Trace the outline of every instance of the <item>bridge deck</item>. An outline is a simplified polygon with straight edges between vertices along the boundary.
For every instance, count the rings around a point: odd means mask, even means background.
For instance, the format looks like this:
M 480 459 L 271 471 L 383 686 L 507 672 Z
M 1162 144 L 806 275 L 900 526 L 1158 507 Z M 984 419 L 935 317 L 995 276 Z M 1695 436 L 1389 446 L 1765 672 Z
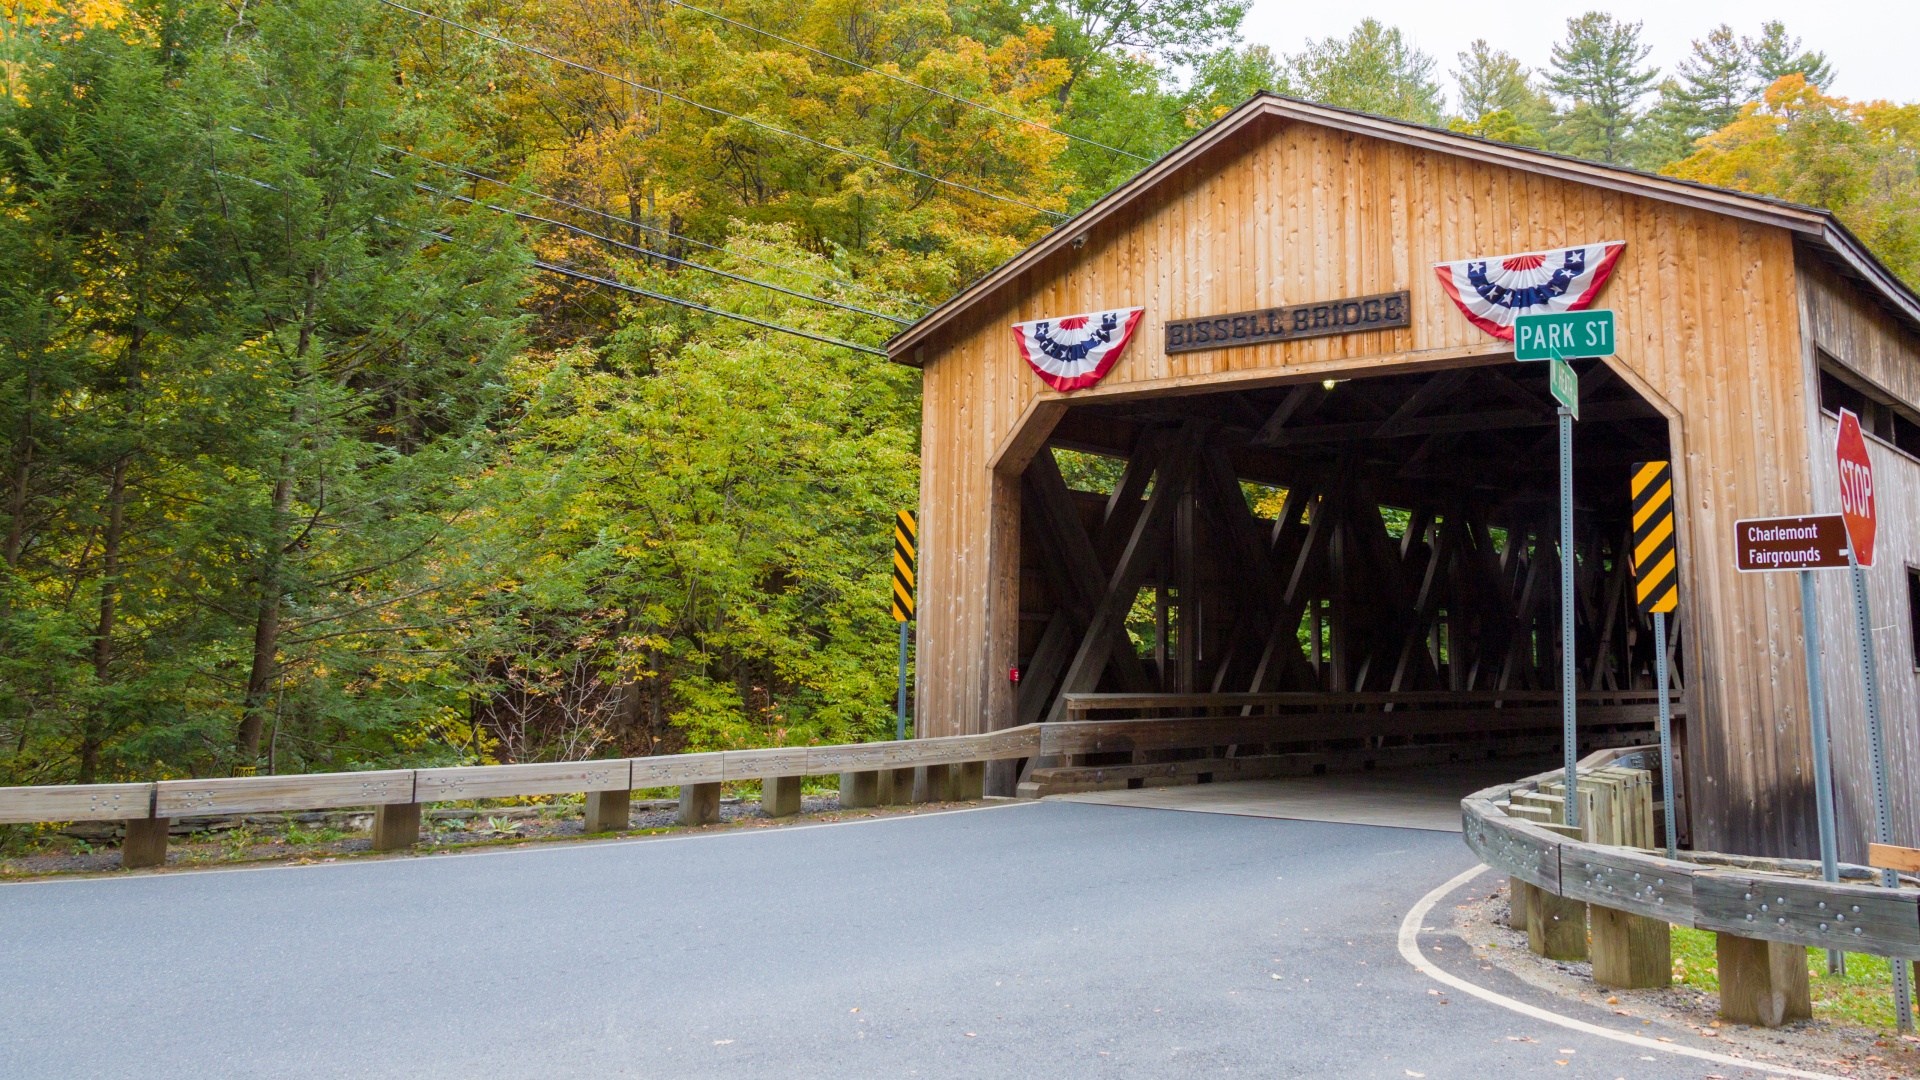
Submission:
M 1460 798 L 1519 770 L 1535 770 L 1552 765 L 1512 760 L 1495 760 L 1430 767 L 1402 768 L 1343 774 L 1090 792 L 1052 796 L 1061 801 L 1259 817 L 1369 825 L 1460 833 L 1461 825 Z

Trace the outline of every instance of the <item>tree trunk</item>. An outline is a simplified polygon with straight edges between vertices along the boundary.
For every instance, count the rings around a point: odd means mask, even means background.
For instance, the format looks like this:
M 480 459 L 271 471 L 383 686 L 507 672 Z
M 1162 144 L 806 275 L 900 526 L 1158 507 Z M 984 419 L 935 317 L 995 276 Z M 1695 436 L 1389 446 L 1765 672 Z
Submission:
M 129 456 L 124 454 L 115 462 L 111 476 L 108 504 L 108 516 L 103 543 L 103 568 L 100 588 L 99 611 L 93 650 L 93 664 L 96 689 L 106 685 L 114 656 L 114 633 L 117 615 L 121 546 L 124 523 L 126 480 Z M 97 776 L 99 753 L 103 746 L 108 725 L 104 705 L 97 700 L 88 709 L 80 746 L 79 783 L 92 783 Z
M 276 527 L 261 574 L 259 606 L 255 630 L 251 665 L 242 718 L 235 745 L 244 764 L 256 760 L 276 677 L 282 584 L 281 573 L 284 555 L 280 530 Z M 290 506 L 293 483 L 289 464 L 283 460 L 282 473 L 273 490 L 273 520 L 277 525 L 284 520 Z
M 34 436 L 32 421 L 38 391 L 29 374 L 26 410 L 21 422 L 20 434 L 14 448 L 14 469 L 10 479 L 8 505 L 9 523 L 3 553 L 5 565 L 8 569 L 16 568 L 24 546 L 27 499 L 32 475 Z

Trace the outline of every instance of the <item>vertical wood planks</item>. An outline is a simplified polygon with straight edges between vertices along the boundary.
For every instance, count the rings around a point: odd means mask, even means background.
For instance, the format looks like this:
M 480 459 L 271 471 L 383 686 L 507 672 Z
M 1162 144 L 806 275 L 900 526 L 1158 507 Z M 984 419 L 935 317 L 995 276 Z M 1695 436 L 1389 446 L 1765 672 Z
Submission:
M 1804 423 L 1798 271 L 1787 231 L 1687 206 L 1292 120 L 1257 123 L 1090 232 L 1085 248 L 1052 255 L 927 347 L 923 463 L 924 552 L 920 730 L 929 736 L 982 730 L 1008 706 L 1004 676 L 1018 613 L 1007 595 L 1017 570 L 1017 498 L 1001 503 L 986 464 L 1030 399 L 1046 392 L 1011 347 L 1008 323 L 1106 306 L 1141 304 L 1147 309 L 1134 343 L 1104 383 L 1066 399 L 1082 401 L 1365 370 L 1369 365 L 1443 362 L 1505 348 L 1464 319 L 1441 292 L 1431 267 L 1437 261 L 1619 239 L 1628 245 L 1600 302 L 1619 312 L 1622 344 L 1616 364 L 1678 416 L 1685 453 L 1675 453 L 1684 621 L 1696 707 L 1689 721 L 1690 773 L 1712 781 L 1694 796 L 1700 846 L 1799 853 L 1811 841 L 1807 806 L 1772 799 L 1774 778 L 1806 775 L 1801 672 L 1792 657 L 1793 597 L 1729 568 L 1733 519 L 1807 512 L 1811 434 Z M 1413 292 L 1414 319 L 1406 330 L 1164 356 L 1161 347 L 1166 319 L 1399 289 Z M 1893 365 L 1885 315 L 1848 313 L 1830 321 L 1866 327 L 1863 365 Z M 1920 390 L 1910 357 L 1887 380 Z

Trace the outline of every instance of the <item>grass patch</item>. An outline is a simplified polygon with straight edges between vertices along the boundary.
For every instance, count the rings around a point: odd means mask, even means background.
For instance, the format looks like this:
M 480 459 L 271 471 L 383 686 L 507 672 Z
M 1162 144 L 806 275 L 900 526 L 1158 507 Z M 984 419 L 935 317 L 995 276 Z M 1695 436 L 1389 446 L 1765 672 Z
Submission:
M 1892 1032 L 1895 1024 L 1891 964 L 1887 958 L 1855 953 L 1846 954 L 1844 975 L 1828 975 L 1825 950 L 1808 948 L 1806 952 L 1815 1018 Z M 1712 932 L 1674 926 L 1672 932 L 1672 953 L 1675 982 L 1715 993 L 1719 990 L 1715 937 Z

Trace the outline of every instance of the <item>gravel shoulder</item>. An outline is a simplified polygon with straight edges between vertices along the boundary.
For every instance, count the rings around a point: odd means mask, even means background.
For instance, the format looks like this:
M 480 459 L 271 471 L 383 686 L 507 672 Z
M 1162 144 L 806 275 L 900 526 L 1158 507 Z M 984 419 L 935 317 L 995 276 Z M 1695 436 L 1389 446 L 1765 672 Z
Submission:
M 1639 1022 L 1643 1034 L 1666 1042 L 1678 1038 L 1734 1056 L 1842 1076 L 1902 1080 L 1920 1076 L 1920 1041 L 1820 1018 L 1816 1003 L 1816 1018 L 1771 1030 L 1720 1021 L 1717 995 L 1693 986 L 1681 985 L 1649 990 L 1610 990 L 1592 984 L 1590 963 L 1552 961 L 1528 951 L 1525 933 L 1507 928 L 1510 891 L 1504 880 L 1491 895 L 1475 895 L 1454 908 L 1452 930 L 1470 947 L 1478 963 L 1494 967 L 1558 998 L 1609 1011 L 1626 1031 Z

